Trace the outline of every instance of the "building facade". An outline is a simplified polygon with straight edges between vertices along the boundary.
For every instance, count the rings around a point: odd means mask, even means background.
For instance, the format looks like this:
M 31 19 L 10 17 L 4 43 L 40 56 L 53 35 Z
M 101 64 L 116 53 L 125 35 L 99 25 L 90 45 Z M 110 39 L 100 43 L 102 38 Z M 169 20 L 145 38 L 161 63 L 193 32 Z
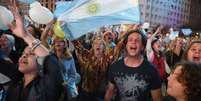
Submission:
M 73 1 L 71 0 L 37 0 L 40 1 L 41 4 L 46 7 L 52 11 L 54 11 L 56 6 L 55 6 L 57 1 Z
M 191 0 L 191 6 L 190 13 L 191 11 L 190 18 L 190 22 L 189 26 L 194 30 L 201 32 L 201 6 L 200 8 L 201 4 L 201 0 Z
M 155 26 L 161 24 L 159 25 L 167 26 L 171 27 L 176 28 L 180 27 L 186 24 L 189 24 L 190 12 L 190 7 L 191 3 L 190 0 L 139 0 L 140 2 L 141 14 L 143 22 L 149 22 L 151 26 Z
M 41 5 L 46 7 L 52 11 L 54 11 L 55 7 L 55 3 L 58 1 L 73 1 L 71 0 L 36 0 L 38 1 L 42 4 Z M 29 6 L 28 4 L 22 3 L 19 2 L 19 6 L 22 12 L 26 13 L 27 14 L 28 14 Z M 9 0 L 0 0 L 0 5 L 4 6 L 8 6 L 9 4 Z

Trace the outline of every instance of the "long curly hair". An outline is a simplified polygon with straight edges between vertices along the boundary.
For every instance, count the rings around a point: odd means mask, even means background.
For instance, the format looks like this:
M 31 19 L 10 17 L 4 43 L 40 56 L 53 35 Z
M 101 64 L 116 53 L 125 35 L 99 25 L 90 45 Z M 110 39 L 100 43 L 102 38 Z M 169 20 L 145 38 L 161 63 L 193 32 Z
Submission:
M 201 91 L 201 64 L 197 64 L 192 62 L 183 61 L 183 62 L 177 64 L 175 67 L 180 66 L 182 66 L 181 71 L 180 77 L 179 75 L 177 79 L 177 80 L 185 86 L 186 86 L 186 90 L 185 88 L 184 92 L 186 96 L 186 100 L 189 101 L 201 101 L 201 95 L 200 97 Z

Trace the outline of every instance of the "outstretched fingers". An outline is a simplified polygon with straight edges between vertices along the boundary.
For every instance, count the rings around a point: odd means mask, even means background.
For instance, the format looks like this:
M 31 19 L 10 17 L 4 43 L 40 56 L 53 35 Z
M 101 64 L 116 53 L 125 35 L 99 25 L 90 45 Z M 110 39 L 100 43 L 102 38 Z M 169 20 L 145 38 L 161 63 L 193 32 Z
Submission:
M 10 2 L 9 6 L 8 6 L 11 11 L 12 12 L 15 19 L 16 19 L 16 15 L 15 17 L 16 13 L 16 1 L 14 0 L 10 0 Z M 9 28 L 10 29 L 13 31 L 15 27 L 12 23 L 7 23 L 7 25 Z
M 16 0 L 10 0 L 10 4 L 15 7 L 17 7 Z
M 10 0 L 10 6 L 9 7 L 15 18 L 15 19 L 21 17 L 19 11 L 16 1 L 17 0 Z
M 15 34 L 17 36 L 22 37 L 24 33 L 25 29 L 24 31 L 24 26 L 22 16 L 20 15 L 18 7 L 17 2 L 16 0 L 10 0 L 10 6 L 9 7 L 14 16 L 15 22 L 12 24 L 6 25 L 12 30 L 13 34 Z

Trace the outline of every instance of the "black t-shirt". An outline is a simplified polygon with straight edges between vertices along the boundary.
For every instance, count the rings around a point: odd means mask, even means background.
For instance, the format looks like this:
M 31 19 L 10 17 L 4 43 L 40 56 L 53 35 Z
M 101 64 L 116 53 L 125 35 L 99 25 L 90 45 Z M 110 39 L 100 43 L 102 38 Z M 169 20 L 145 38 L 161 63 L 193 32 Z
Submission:
M 128 66 L 124 64 L 124 59 L 122 59 L 117 62 L 113 64 L 112 65 L 109 71 L 108 77 L 109 75 L 109 81 L 115 85 L 117 89 L 117 94 L 119 98 L 117 98 L 121 101 L 150 101 L 151 99 L 150 95 L 150 91 L 153 90 L 157 89 L 161 87 L 161 83 L 158 71 L 156 70 L 154 66 L 149 63 L 148 61 L 144 60 L 142 64 L 138 67 L 134 68 L 132 67 L 128 67 Z
M 174 66 L 174 65 L 180 61 L 181 61 L 182 55 L 183 55 L 183 51 L 182 49 L 179 56 L 172 51 L 168 51 L 165 53 L 166 57 L 167 64 L 169 65 L 172 70 Z

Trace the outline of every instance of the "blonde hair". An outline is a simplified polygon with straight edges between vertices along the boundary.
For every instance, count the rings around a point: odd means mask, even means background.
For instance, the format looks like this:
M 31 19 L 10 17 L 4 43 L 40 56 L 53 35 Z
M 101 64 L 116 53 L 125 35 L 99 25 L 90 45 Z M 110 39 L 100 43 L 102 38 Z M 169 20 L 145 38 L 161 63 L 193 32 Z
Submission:
M 184 38 L 182 37 L 177 37 L 173 40 L 172 40 L 168 46 L 171 51 L 175 50 L 178 39 L 179 38 Z
M 56 39 L 63 40 L 65 44 L 64 50 L 63 55 L 64 53 L 63 58 L 70 59 L 68 60 L 72 59 L 72 55 L 70 49 L 68 47 L 68 43 L 69 45 L 68 40 L 54 36 L 54 39 L 52 40 L 54 40 L 52 45 L 52 49 L 55 53 L 55 47 L 54 42 Z

